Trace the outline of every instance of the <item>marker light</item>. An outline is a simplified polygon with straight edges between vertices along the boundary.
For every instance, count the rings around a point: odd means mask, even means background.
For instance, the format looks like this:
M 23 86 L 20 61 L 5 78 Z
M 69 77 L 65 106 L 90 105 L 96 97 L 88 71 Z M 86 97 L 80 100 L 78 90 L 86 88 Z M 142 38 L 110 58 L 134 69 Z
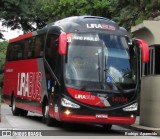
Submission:
M 68 114 L 72 113 L 68 110 L 66 110 L 65 113 L 66 115 L 70 115 Z
M 135 103 L 131 105 L 124 108 L 123 107 L 123 111 L 137 111 L 138 107 L 138 103 Z
M 76 104 L 65 98 L 62 98 L 61 101 L 61 105 L 65 107 L 76 108 L 80 108 L 80 106 Z

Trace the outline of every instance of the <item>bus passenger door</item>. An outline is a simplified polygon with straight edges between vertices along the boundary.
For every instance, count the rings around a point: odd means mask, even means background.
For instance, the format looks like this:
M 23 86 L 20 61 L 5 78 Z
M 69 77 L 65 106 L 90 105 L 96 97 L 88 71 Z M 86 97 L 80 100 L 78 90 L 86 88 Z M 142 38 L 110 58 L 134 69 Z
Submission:
M 45 55 L 45 65 L 46 81 L 47 85 L 48 99 L 50 106 L 51 111 L 54 112 L 58 106 L 57 106 L 59 101 L 58 101 L 60 97 L 60 86 L 61 70 L 62 72 L 61 65 L 61 58 L 59 54 L 58 53 L 58 41 L 59 33 L 57 28 L 57 30 L 52 28 L 51 27 L 48 31 L 47 38 L 46 38 Z

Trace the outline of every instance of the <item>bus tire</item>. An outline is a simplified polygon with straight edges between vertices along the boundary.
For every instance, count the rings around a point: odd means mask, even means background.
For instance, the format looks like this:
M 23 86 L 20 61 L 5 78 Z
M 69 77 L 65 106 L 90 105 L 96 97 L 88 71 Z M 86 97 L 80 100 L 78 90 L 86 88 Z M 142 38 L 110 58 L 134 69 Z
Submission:
M 102 128 L 107 131 L 110 131 L 112 127 L 112 124 L 105 124 L 101 126 L 103 127 Z
M 42 109 L 43 117 L 43 122 L 47 124 L 49 126 L 51 126 L 53 121 L 54 120 L 50 117 L 49 112 L 49 106 L 48 102 L 44 102 L 43 104 L 44 104 Z
M 12 113 L 14 116 L 18 116 L 20 113 L 20 109 L 16 107 L 16 100 L 13 94 L 11 102 L 11 109 Z

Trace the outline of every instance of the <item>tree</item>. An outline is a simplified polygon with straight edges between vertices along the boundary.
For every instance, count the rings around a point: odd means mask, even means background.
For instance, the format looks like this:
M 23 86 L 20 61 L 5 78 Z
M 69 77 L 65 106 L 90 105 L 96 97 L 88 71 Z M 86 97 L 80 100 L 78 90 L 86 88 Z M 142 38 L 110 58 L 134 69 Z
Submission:
M 160 1 L 158 0 L 124 0 L 112 0 L 111 4 L 110 2 L 112 9 L 111 7 L 112 18 L 116 21 L 121 25 L 128 29 L 129 30 L 131 26 L 133 26 L 137 24 L 142 23 L 143 20 L 152 19 L 157 16 L 160 15 L 159 9 L 160 7 Z
M 8 43 L 7 41 L 2 41 L 4 42 L 0 42 L 0 88 L 2 86 L 3 80 L 3 71 L 4 65 L 6 54 L 7 47 Z
M 1 19 L 6 19 L 4 20 L 3 21 L 3 25 L 5 25 L 11 27 L 12 29 L 21 28 L 25 30 L 26 27 L 31 28 L 29 25 L 30 19 L 29 20 L 27 16 L 26 16 L 29 12 L 29 5 L 33 4 L 32 2 L 34 1 L 26 0 L 1 0 L 0 12 L 1 10 L 0 15 Z
M 110 18 L 110 14 L 109 9 L 110 5 L 108 4 L 110 3 L 109 0 L 98 0 L 100 1 L 94 0 L 60 0 L 55 2 L 54 2 L 50 5 L 47 3 L 43 5 L 42 9 L 44 13 L 50 13 L 49 18 L 49 22 L 54 21 L 61 19 L 65 17 L 71 16 L 82 15 L 89 15 L 102 16 Z
M 48 23 L 61 19 L 65 17 L 77 15 L 91 15 L 102 16 L 104 17 L 113 19 L 121 25 L 128 29 L 132 26 L 137 24 L 141 22 L 145 19 L 151 19 L 160 14 L 159 7 L 160 9 L 160 1 L 158 0 L 103 0 L 1 0 L 0 11 L 0 15 L 1 19 L 4 19 L 3 23 L 4 25 L 12 27 L 12 29 L 18 28 L 22 28 L 22 29 L 25 33 L 31 31 L 42 28 L 43 27 Z
M 76 15 L 95 15 L 107 17 L 106 16 L 110 18 L 109 5 L 109 0 L 98 0 L 100 1 L 94 0 L 44 0 L 31 0 L 33 1 L 27 0 L 1 0 L 2 2 L 1 6 L 0 7 L 0 11 L 3 11 L 0 13 L 0 17 L 4 19 L 5 19 L 2 24 L 8 26 L 13 28 L 11 29 L 21 28 L 25 32 L 32 31 L 44 27 L 47 23 L 52 22 L 65 17 Z
M 0 39 L 3 39 L 3 35 L 0 31 Z
M 35 29 L 44 27 L 44 26 L 48 20 L 48 19 L 45 15 L 41 10 L 42 4 L 45 2 L 41 0 L 1 0 L 0 11 L 0 16 L 2 20 L 3 18 L 3 25 L 10 27 L 14 30 L 15 29 L 22 29 L 26 34 L 26 32 L 35 30 Z

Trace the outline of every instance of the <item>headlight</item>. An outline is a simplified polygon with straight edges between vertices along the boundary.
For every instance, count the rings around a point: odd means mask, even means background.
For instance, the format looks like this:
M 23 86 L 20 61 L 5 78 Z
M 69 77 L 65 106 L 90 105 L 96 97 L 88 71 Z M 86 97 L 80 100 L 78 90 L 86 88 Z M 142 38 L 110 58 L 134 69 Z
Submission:
M 123 107 L 123 111 L 137 111 L 138 107 L 138 103 L 135 103 L 131 105 L 124 108 Z
M 76 104 L 65 98 L 62 98 L 61 101 L 61 105 L 65 107 L 76 108 L 80 108 L 80 106 Z

